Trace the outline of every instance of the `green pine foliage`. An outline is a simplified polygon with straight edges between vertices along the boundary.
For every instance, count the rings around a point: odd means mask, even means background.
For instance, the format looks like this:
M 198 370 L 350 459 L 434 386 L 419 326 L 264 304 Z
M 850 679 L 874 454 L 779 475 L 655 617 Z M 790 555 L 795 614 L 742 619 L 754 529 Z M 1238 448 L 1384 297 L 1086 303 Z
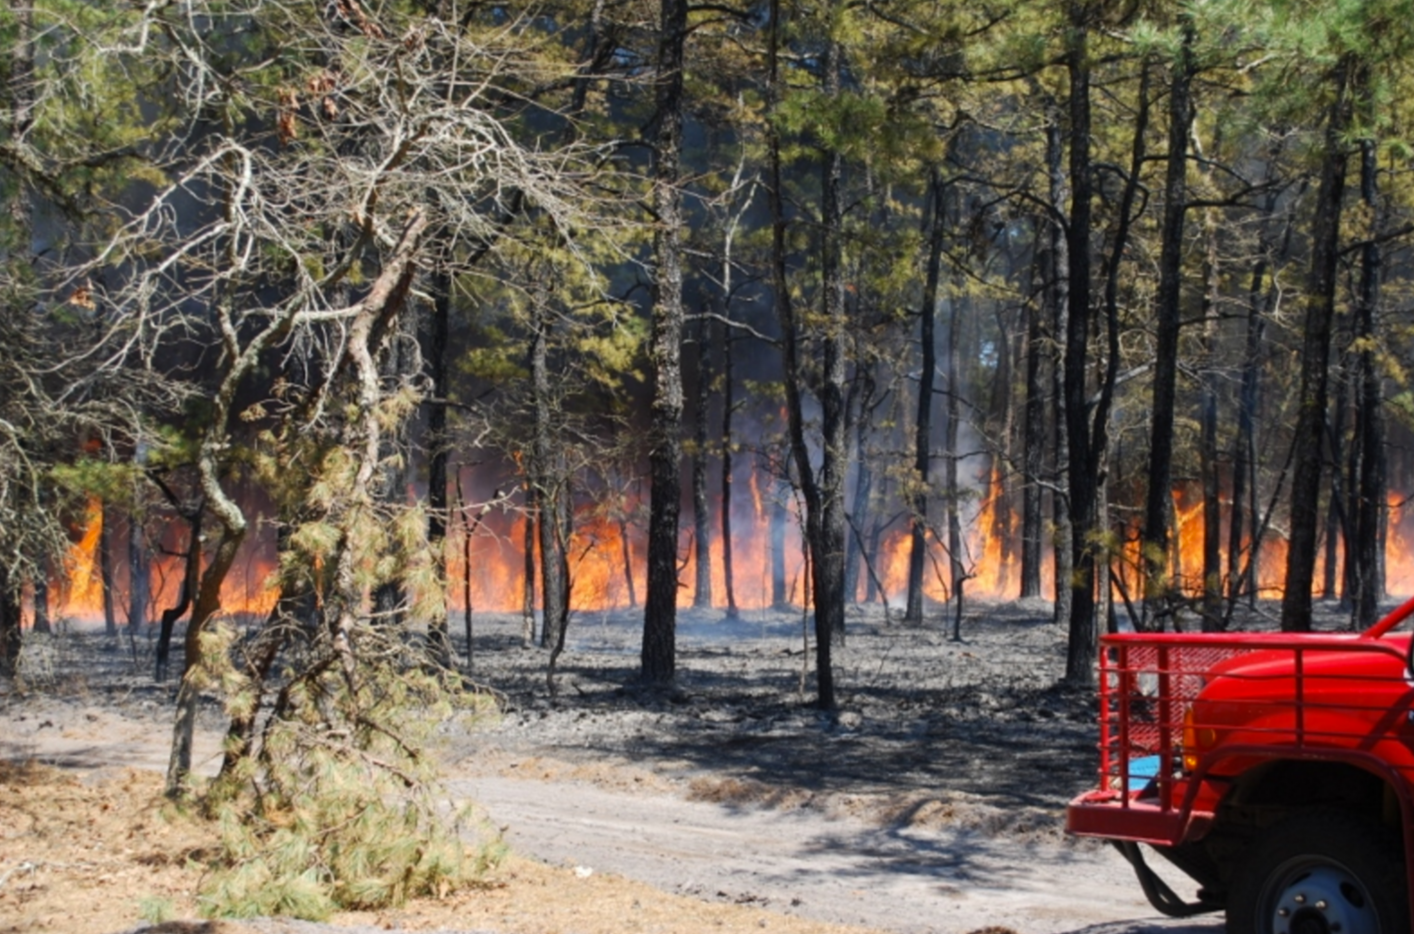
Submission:
M 340 665 L 337 650 L 316 638 L 288 653 L 275 707 L 261 725 L 259 749 L 205 789 L 200 803 L 219 826 L 220 844 L 199 892 L 204 912 L 209 916 L 244 917 L 283 915 L 322 920 L 334 911 L 396 907 L 412 897 L 437 896 L 471 883 L 500 860 L 506 850 L 498 835 L 475 825 L 466 813 L 447 801 L 438 781 L 433 745 L 438 728 L 454 718 L 464 726 L 491 710 L 484 696 L 466 691 L 455 677 L 428 668 L 417 644 L 401 632 L 367 629 L 353 635 L 353 655 L 358 661 L 351 672 Z M 205 634 L 201 683 L 220 690 L 232 717 L 249 714 L 257 687 L 232 665 L 235 630 L 221 625 Z

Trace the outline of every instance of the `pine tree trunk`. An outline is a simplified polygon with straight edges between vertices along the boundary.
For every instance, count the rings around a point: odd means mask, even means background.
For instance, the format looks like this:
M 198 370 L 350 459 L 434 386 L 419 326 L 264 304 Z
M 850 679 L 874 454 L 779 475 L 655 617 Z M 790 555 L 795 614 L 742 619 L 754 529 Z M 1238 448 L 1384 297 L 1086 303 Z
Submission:
M 1310 632 L 1312 620 L 1312 588 L 1316 557 L 1325 447 L 1324 441 L 1328 396 L 1328 366 L 1335 309 L 1340 221 L 1348 155 L 1344 138 L 1351 116 L 1349 72 L 1352 65 L 1349 54 L 1337 63 L 1333 76 L 1335 98 L 1328 113 L 1320 182 L 1314 208 L 1311 264 L 1305 311 L 1295 443 L 1295 461 L 1290 502 L 1288 555 L 1281 621 L 1283 632 Z
M 1262 286 L 1266 273 L 1264 244 L 1259 243 L 1259 259 L 1254 268 L 1248 294 L 1248 314 L 1239 394 L 1237 426 L 1233 454 L 1232 500 L 1229 517 L 1228 562 L 1228 615 L 1242 594 L 1252 595 L 1254 591 L 1255 571 L 1259 555 L 1259 543 L 1254 535 L 1258 513 L 1256 497 L 1256 414 L 1264 324 L 1261 302 Z
M 1069 579 L 1070 596 L 1066 680 L 1078 684 L 1093 684 L 1097 634 L 1095 610 L 1095 557 L 1092 544 L 1096 523 L 1098 456 L 1090 432 L 1087 404 L 1091 294 L 1092 172 L 1090 150 L 1091 121 L 1088 37 L 1091 13 L 1090 3 L 1069 0 L 1070 36 L 1067 63 L 1070 80 L 1070 124 L 1069 173 L 1072 196 L 1068 230 L 1069 286 L 1063 369 L 1065 428 L 1067 438 L 1071 568 Z M 1065 586 L 1066 578 L 1060 578 L 1057 586 Z
M 32 586 L 33 594 L 33 632 L 40 634 L 51 634 L 53 630 L 51 623 L 49 601 L 49 583 L 47 577 L 47 561 L 35 575 Z
M 522 621 L 522 647 L 531 648 L 535 642 L 536 562 L 536 544 L 538 509 L 533 480 L 528 474 L 524 483 L 525 506 L 522 542 L 523 554 Z
M 130 632 L 137 634 L 147 622 L 150 597 L 148 551 L 141 516 L 134 512 L 129 518 L 128 559 L 129 581 L 129 596 L 128 619 Z
M 1223 627 L 1222 601 L 1220 464 L 1219 459 L 1217 382 L 1220 377 L 1216 363 L 1218 335 L 1218 300 L 1221 293 L 1217 217 L 1211 209 L 1207 212 L 1205 276 L 1207 284 L 1203 306 L 1204 330 L 1203 347 L 1205 362 L 1200 372 L 1200 467 L 1204 496 L 1204 520 L 1202 570 L 1203 601 L 1201 627 L 1204 632 L 1220 631 Z
M 821 467 L 817 478 L 805 437 L 802 395 L 802 334 L 786 274 L 786 234 L 781 147 L 776 129 L 767 133 L 768 167 L 768 197 L 772 222 L 771 275 L 778 320 L 780 325 L 790 450 L 805 506 L 805 531 L 815 612 L 817 707 L 832 711 L 836 705 L 832 653 L 832 636 L 843 627 L 843 530 L 844 526 L 843 485 L 846 466 L 844 400 L 844 311 L 842 303 L 830 309 L 835 316 L 824 323 L 821 379 L 817 394 L 821 408 Z M 768 48 L 768 100 L 773 111 L 779 104 L 780 1 L 771 0 Z M 839 208 L 837 187 L 841 167 L 839 153 L 824 153 L 822 211 L 827 217 Z M 825 72 L 831 82 L 838 79 L 839 45 L 830 41 L 827 46 Z
M 1053 597 L 1053 618 L 1058 624 L 1069 626 L 1072 613 L 1073 529 L 1068 491 L 1062 492 L 1070 467 L 1065 381 L 1065 341 L 1069 331 L 1070 286 L 1071 268 L 1069 240 L 1066 223 L 1070 189 L 1064 161 L 1065 147 L 1060 109 L 1056 100 L 1046 95 L 1046 158 L 1050 220 L 1047 240 L 1052 258 L 1049 278 L 1043 295 L 1047 305 L 1046 317 L 1049 323 L 1052 349 L 1048 363 L 1053 411 L 1049 427 L 1054 440 L 1054 458 L 1051 468 L 1054 490 L 1051 497 L 1054 532 L 1053 545 L 1054 584 Z
M 944 379 L 947 391 L 945 411 L 944 442 L 944 499 L 946 506 L 946 514 L 949 584 L 957 618 L 961 616 L 964 585 L 969 572 L 963 560 L 964 543 L 962 538 L 960 509 L 962 492 L 959 476 L 959 434 L 961 426 L 961 388 L 958 376 L 959 346 L 961 342 L 961 328 L 967 305 L 958 289 L 958 296 L 951 301 L 945 361 Z M 954 638 L 961 637 L 954 626 Z
M 647 555 L 647 588 L 641 656 L 641 678 L 648 683 L 668 683 L 675 675 L 676 606 L 678 586 L 677 551 L 681 488 L 680 473 L 683 396 L 681 365 L 683 310 L 682 234 L 684 226 L 679 179 L 683 131 L 684 57 L 688 9 L 687 0 L 662 0 L 655 86 L 655 126 L 652 159 L 652 200 L 656 223 L 654 238 L 654 281 L 650 349 L 653 389 L 650 459 L 650 510 Z
M 1168 615 L 1174 582 L 1166 573 L 1171 531 L 1168 519 L 1172 510 L 1172 472 L 1182 290 L 1182 267 L 1187 194 L 1188 146 L 1193 117 L 1191 92 L 1193 29 L 1191 17 L 1183 15 L 1183 42 L 1170 84 L 1168 142 L 1157 295 L 1155 301 L 1155 338 L 1150 425 L 1149 453 L 1142 548 L 1145 581 L 1143 618 L 1146 626 L 1151 617 Z
M 1018 596 L 1023 600 L 1040 598 L 1042 590 L 1042 567 L 1044 538 L 1043 481 L 1046 427 L 1045 422 L 1046 394 L 1043 369 L 1044 347 L 1050 338 L 1047 317 L 1047 305 L 1044 298 L 1039 302 L 1029 302 L 1026 306 L 1022 448 L 1023 477 L 1021 523 L 1020 584 Z M 1035 265 L 1044 295 L 1050 291 L 1054 268 L 1054 254 L 1045 244 L 1049 220 L 1037 217 L 1035 224 L 1038 247 Z
M 784 484 L 777 483 L 768 505 L 768 543 L 771 583 L 772 607 L 779 610 L 788 609 L 790 605 L 786 567 L 786 533 L 790 515 L 784 500 L 786 489 Z
M 542 627 L 541 632 L 541 647 L 552 648 L 558 641 L 557 624 L 565 615 L 568 582 L 560 575 L 564 562 L 559 552 L 561 539 L 559 532 L 563 509 L 562 501 L 566 496 L 555 446 L 554 407 L 550 383 L 548 351 L 549 317 L 543 295 L 536 295 L 530 360 L 534 403 L 534 435 L 531 470 L 535 494 L 536 531 L 538 535 Z
M 222 530 L 201 579 L 183 643 L 184 650 L 182 676 L 177 698 L 172 744 L 166 780 L 166 793 L 170 798 L 186 794 L 191 769 L 195 722 L 200 690 L 192 672 L 200 657 L 200 638 L 207 624 L 219 612 L 221 588 L 233 564 L 246 531 L 243 516 L 239 523 L 223 521 Z
M 822 258 L 824 339 L 823 378 L 819 389 L 823 454 L 819 479 L 820 511 L 819 539 L 811 541 L 811 559 L 815 582 L 817 670 L 831 680 L 831 642 L 843 646 L 845 638 L 845 609 L 844 570 L 846 535 L 845 489 L 849 460 L 848 407 L 846 403 L 847 319 L 843 257 L 843 154 L 829 146 L 822 154 Z M 824 62 L 823 91 L 830 100 L 840 97 L 843 49 L 838 40 L 827 43 Z M 827 701 L 822 690 L 819 706 L 830 710 L 834 705 L 832 685 Z
M 860 566 L 873 559 L 865 551 L 862 540 L 862 530 L 869 527 L 871 519 L 871 501 L 873 482 L 873 471 L 867 448 L 869 429 L 868 413 L 875 388 L 872 373 L 864 377 L 859 413 L 854 424 L 854 443 L 855 483 L 851 511 L 847 517 L 846 540 L 846 558 L 844 588 L 847 602 L 857 602 Z
M 738 619 L 740 614 L 736 599 L 732 533 L 733 488 L 733 428 L 732 423 L 735 405 L 734 387 L 733 342 L 729 322 L 722 327 L 723 409 L 721 429 L 722 467 L 720 509 L 724 582 L 727 619 Z M 723 314 L 730 320 L 730 292 L 728 288 Z M 723 281 L 730 282 L 729 273 Z M 725 263 L 724 268 L 729 269 L 730 263 Z
M 188 522 L 188 543 L 179 598 L 177 604 L 164 610 L 160 618 L 159 633 L 155 649 L 154 680 L 158 683 L 165 682 L 168 675 L 171 643 L 176 621 L 187 612 L 194 600 L 199 583 L 201 568 L 201 524 L 205 508 L 198 506 L 189 513 L 183 513 L 182 518 Z
M 695 584 L 693 606 L 697 608 L 710 608 L 713 604 L 711 531 L 711 521 L 707 491 L 707 444 L 710 397 L 710 351 L 708 318 L 699 318 L 696 339 L 697 385 L 696 404 L 694 410 L 694 448 L 691 459 L 692 489 L 694 516 L 693 524 Z
M 1340 598 L 1337 569 L 1340 563 L 1340 547 L 1345 537 L 1343 520 L 1347 475 L 1341 466 L 1347 463 L 1348 450 L 1345 443 L 1350 373 L 1344 365 L 1344 353 L 1337 353 L 1340 362 L 1332 366 L 1333 373 L 1327 376 L 1335 380 L 1335 397 L 1330 408 L 1332 422 L 1326 432 L 1330 462 L 1334 466 L 1329 472 L 1329 496 L 1326 502 L 1323 539 L 1324 555 L 1322 570 L 1321 592 L 1324 600 L 1336 600 Z M 1350 334 L 1342 325 L 1337 343 L 1341 346 L 1348 345 Z
M 934 168 L 930 183 L 932 222 L 930 226 L 929 250 L 920 318 L 921 363 L 915 424 L 913 491 L 910 500 L 910 546 L 905 613 L 905 622 L 921 623 L 923 619 L 923 579 L 926 565 L 931 454 L 932 402 L 936 369 L 936 320 L 939 295 L 941 258 L 945 226 L 943 189 L 940 178 Z M 948 447 L 949 457 L 953 449 Z
M 632 552 L 629 537 L 629 526 L 625 519 L 619 518 L 618 525 L 620 536 L 622 568 L 630 608 L 638 608 L 638 599 L 633 571 L 632 558 Z
M 19 596 L 19 587 L 9 566 L 0 565 L 0 676 L 13 677 L 17 670 L 23 639 L 21 625 L 21 608 Z
M 0 90 L 5 104 L 6 134 L 11 141 L 27 139 L 34 123 L 35 93 L 34 81 L 35 47 L 33 26 L 34 0 L 9 0 L 7 45 L 10 49 L 7 80 Z M 0 567 L 0 675 L 14 675 L 22 644 L 20 587 L 19 572 L 14 566 L 4 562 Z M 32 250 L 33 226 L 33 205 L 27 188 L 11 179 L 7 208 L 13 227 L 13 240 L 6 245 L 10 259 L 33 264 L 35 258 Z M 41 597 L 47 606 L 47 583 L 42 589 L 37 581 L 35 587 L 36 602 L 35 629 L 39 631 L 40 614 L 38 606 Z M 21 313 L 7 307 L 1 314 Z M 44 616 L 47 630 L 47 611 Z
M 100 523 L 100 533 L 98 537 L 98 554 L 103 613 L 106 635 L 113 637 L 117 635 L 115 600 L 115 586 L 113 546 L 112 539 L 113 511 L 105 499 L 101 504 Z
M 427 323 L 423 356 L 427 366 L 432 398 L 428 406 L 425 439 L 428 462 L 428 509 L 427 530 L 429 551 L 433 556 L 437 584 L 445 595 L 451 592 L 448 578 L 446 546 L 449 512 L 448 477 L 449 438 L 447 433 L 449 384 L 447 366 L 452 284 L 449 274 L 440 266 L 430 277 L 433 304 Z M 444 595 L 444 615 L 429 625 L 430 652 L 435 663 L 446 669 L 452 668 L 455 662 L 448 621 L 450 610 Z M 466 572 L 469 578 L 471 570 L 468 565 Z
M 1353 607 L 1355 627 L 1362 630 L 1375 623 L 1385 588 L 1382 542 L 1387 488 L 1387 473 L 1382 382 L 1375 355 L 1379 330 L 1379 304 L 1383 263 L 1380 245 L 1372 238 L 1362 247 L 1360 284 L 1356 309 L 1356 338 L 1361 349 L 1356 362 L 1359 377 L 1355 448 L 1358 452 L 1359 466 L 1354 512 L 1353 548 L 1346 558 L 1354 571 Z M 1361 141 L 1361 198 L 1377 222 L 1373 229 L 1378 232 L 1378 174 L 1376 142 L 1370 138 Z

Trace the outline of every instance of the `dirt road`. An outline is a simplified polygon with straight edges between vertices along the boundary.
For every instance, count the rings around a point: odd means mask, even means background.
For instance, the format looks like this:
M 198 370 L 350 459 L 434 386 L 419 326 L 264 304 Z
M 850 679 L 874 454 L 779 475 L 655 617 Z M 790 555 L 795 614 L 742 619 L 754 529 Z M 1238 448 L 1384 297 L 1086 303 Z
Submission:
M 624 875 L 680 894 L 752 904 L 817 920 L 882 928 L 902 934 L 963 934 L 993 925 L 1028 934 L 1144 934 L 1155 931 L 1214 934 L 1222 929 L 1220 915 L 1187 923 L 1162 919 L 1144 900 L 1127 864 L 1109 848 L 1048 843 L 1032 844 L 970 831 L 875 826 L 847 817 L 828 817 L 808 810 L 783 813 L 686 800 L 672 795 L 616 792 L 581 784 L 485 777 L 453 781 L 454 792 L 477 800 L 506 830 L 513 847 L 546 861 Z

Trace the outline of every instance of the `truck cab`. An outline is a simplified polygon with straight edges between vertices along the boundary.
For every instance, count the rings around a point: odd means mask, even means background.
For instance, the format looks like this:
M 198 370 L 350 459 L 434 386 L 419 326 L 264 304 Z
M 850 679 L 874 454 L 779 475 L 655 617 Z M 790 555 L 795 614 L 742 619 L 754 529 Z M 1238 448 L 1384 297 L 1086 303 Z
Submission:
M 1409 867 L 1414 866 L 1414 690 L 1408 634 L 1392 632 L 1414 609 L 1412 599 L 1363 633 L 1117 634 L 1102 638 L 1099 686 L 1099 772 L 1097 786 L 1075 798 L 1066 811 L 1069 832 L 1113 841 L 1132 863 L 1149 901 L 1166 914 L 1181 916 L 1224 909 L 1230 934 L 1405 934 L 1411 930 Z M 1142 843 L 1184 871 L 1198 886 L 1195 900 L 1180 899 L 1146 864 Z

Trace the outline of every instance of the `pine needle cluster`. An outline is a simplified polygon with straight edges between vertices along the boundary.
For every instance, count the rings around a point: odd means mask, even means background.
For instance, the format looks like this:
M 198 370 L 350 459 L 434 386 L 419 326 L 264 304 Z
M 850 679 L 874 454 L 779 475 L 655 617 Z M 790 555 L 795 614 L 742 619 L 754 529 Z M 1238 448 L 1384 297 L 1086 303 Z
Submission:
M 227 917 L 292 916 L 319 921 L 336 911 L 395 907 L 417 896 L 439 897 L 476 879 L 499 861 L 505 850 L 497 835 L 477 832 L 465 813 L 446 800 L 428 749 L 439 726 L 456 715 L 475 716 L 487 708 L 479 696 L 465 690 L 456 678 L 425 665 L 421 646 L 395 629 L 369 628 L 353 635 L 353 669 L 344 668 L 338 651 L 314 631 L 291 651 L 274 703 L 259 725 L 257 749 L 238 757 L 207 789 L 201 803 L 219 824 L 220 846 L 198 893 L 206 915 Z M 204 676 L 213 687 L 219 682 L 235 717 L 251 706 L 253 685 L 233 665 L 235 633 L 229 627 L 215 627 L 204 638 Z

